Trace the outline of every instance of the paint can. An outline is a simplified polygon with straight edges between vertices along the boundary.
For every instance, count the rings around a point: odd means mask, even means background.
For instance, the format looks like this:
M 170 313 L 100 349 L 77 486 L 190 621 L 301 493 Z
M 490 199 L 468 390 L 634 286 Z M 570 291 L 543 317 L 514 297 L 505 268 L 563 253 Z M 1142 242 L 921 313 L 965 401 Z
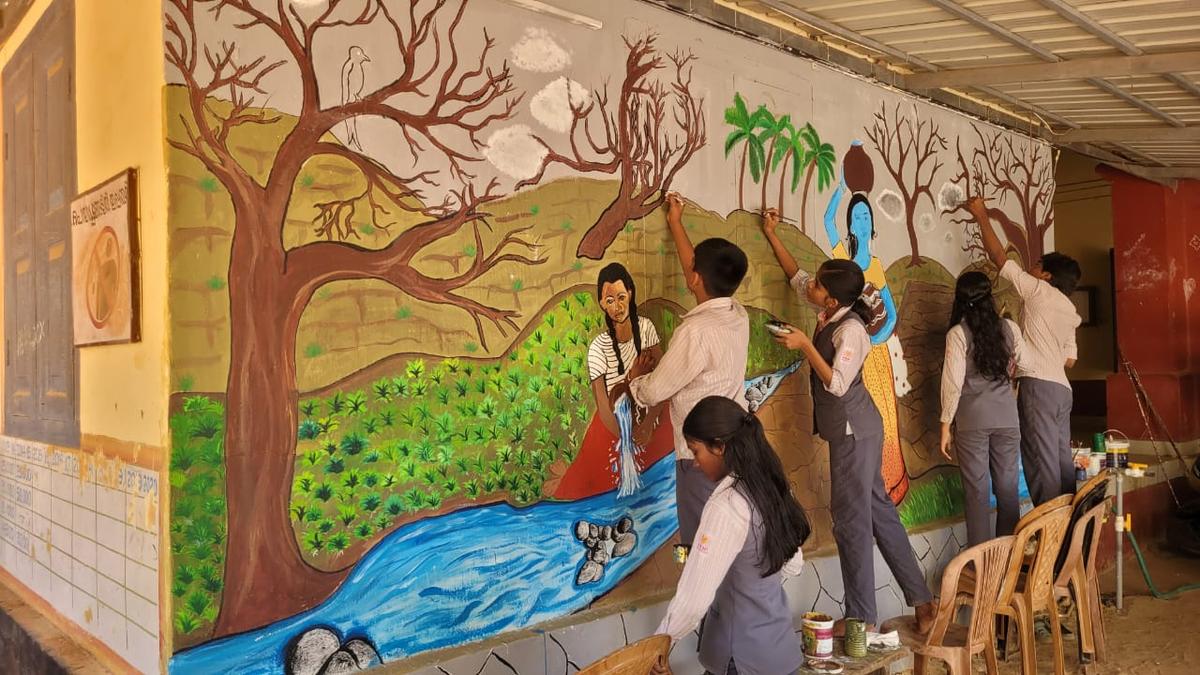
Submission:
M 1130 442 L 1127 440 L 1109 439 L 1108 442 L 1109 457 L 1111 461 L 1115 456 L 1115 464 L 1112 466 L 1120 470 L 1127 468 L 1129 463 L 1129 452 Z
M 867 647 L 866 624 L 864 620 L 853 618 L 846 618 L 846 625 L 844 643 L 844 651 L 847 656 L 855 658 L 864 658 L 867 654 Z
M 1089 456 L 1089 463 L 1087 471 L 1087 475 L 1089 478 L 1097 475 L 1103 470 L 1104 466 L 1105 454 L 1098 452 L 1092 452 Z
M 804 652 L 809 661 L 820 661 L 832 658 L 833 652 L 833 618 L 825 614 L 816 612 L 809 612 L 803 615 L 802 628 L 802 633 Z

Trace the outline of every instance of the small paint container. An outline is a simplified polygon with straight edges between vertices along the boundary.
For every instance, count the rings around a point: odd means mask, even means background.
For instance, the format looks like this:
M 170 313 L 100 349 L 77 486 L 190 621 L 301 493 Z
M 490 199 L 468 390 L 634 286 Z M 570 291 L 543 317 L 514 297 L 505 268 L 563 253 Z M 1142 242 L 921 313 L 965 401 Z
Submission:
M 1093 452 L 1089 456 L 1089 463 L 1087 471 L 1087 477 L 1093 477 L 1097 475 L 1104 469 L 1105 457 L 1105 453 Z
M 867 654 L 867 647 L 866 624 L 864 620 L 853 618 L 847 618 L 844 642 L 844 649 L 847 656 L 855 658 L 864 658 Z
M 1129 452 L 1130 442 L 1127 440 L 1110 439 L 1107 443 L 1110 461 L 1115 458 L 1114 468 L 1121 469 L 1127 468 L 1129 463 Z
M 804 652 L 809 661 L 820 661 L 832 658 L 833 652 L 833 618 L 825 614 L 814 612 L 808 612 L 803 616 L 802 625 L 802 633 Z

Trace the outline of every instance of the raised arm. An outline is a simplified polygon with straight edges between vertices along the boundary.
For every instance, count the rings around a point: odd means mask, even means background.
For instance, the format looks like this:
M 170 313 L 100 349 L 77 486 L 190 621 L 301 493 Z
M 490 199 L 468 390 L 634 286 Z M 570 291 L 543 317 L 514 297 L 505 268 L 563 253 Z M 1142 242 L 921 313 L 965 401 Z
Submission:
M 844 177 L 839 182 L 831 196 L 830 200 L 824 215 L 824 225 L 831 249 L 840 243 L 840 235 L 837 228 L 836 218 L 842 195 L 845 188 Z
M 989 258 L 997 268 L 1002 268 L 1007 260 L 1007 256 L 1003 245 L 997 236 L 991 224 L 985 203 L 982 197 L 976 195 L 967 202 L 966 207 L 979 225 L 983 245 L 988 254 Z
M 765 236 L 776 258 L 789 281 L 793 278 L 799 270 L 799 266 L 792 254 L 788 251 L 779 238 L 776 230 L 779 220 L 779 215 L 777 209 L 769 209 L 763 212 L 762 225 Z
M 667 195 L 667 214 L 666 218 L 672 238 L 676 247 L 679 260 L 685 276 L 694 270 L 694 248 L 687 234 L 682 222 L 683 200 L 677 193 L 672 192 Z

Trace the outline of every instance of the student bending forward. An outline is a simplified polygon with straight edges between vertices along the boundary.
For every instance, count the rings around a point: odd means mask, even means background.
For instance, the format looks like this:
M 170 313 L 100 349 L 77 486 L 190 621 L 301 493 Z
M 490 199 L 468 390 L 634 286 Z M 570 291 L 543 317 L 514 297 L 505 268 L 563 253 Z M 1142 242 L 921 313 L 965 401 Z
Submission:
M 699 526 L 676 593 L 657 632 L 670 635 L 675 642 L 688 635 L 704 617 L 699 660 L 710 674 L 779 675 L 796 672 L 804 660 L 782 584 L 782 577 L 798 575 L 804 562 L 800 548 L 811 531 L 802 507 L 792 495 L 781 464 L 756 417 L 728 398 L 710 396 L 700 401 L 684 420 L 683 433 L 699 469 L 718 485 L 703 508 Z

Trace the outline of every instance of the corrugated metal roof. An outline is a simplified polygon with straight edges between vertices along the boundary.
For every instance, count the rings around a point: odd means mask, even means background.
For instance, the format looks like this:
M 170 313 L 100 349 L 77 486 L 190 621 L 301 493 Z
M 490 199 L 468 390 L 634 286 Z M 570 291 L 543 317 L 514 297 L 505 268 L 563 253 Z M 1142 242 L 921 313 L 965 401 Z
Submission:
M 799 0 L 715 0 L 716 4 L 860 57 L 865 56 L 899 74 L 1043 64 L 1045 74 L 1057 69 L 1056 63 L 1096 57 L 1132 57 L 1137 61 L 1146 55 L 1183 54 L 1200 50 L 1200 0 L 854 0 L 806 2 Z M 1200 125 L 1200 57 L 1194 65 L 1175 56 L 1186 67 L 1171 73 L 1124 74 L 1110 62 L 1088 73 L 1070 72 L 1079 78 L 980 85 L 952 84 L 941 88 L 1010 112 L 1019 118 L 1035 119 L 1055 132 L 1103 132 L 1104 139 L 1090 144 L 1142 165 L 1200 167 L 1200 133 L 1190 128 Z

